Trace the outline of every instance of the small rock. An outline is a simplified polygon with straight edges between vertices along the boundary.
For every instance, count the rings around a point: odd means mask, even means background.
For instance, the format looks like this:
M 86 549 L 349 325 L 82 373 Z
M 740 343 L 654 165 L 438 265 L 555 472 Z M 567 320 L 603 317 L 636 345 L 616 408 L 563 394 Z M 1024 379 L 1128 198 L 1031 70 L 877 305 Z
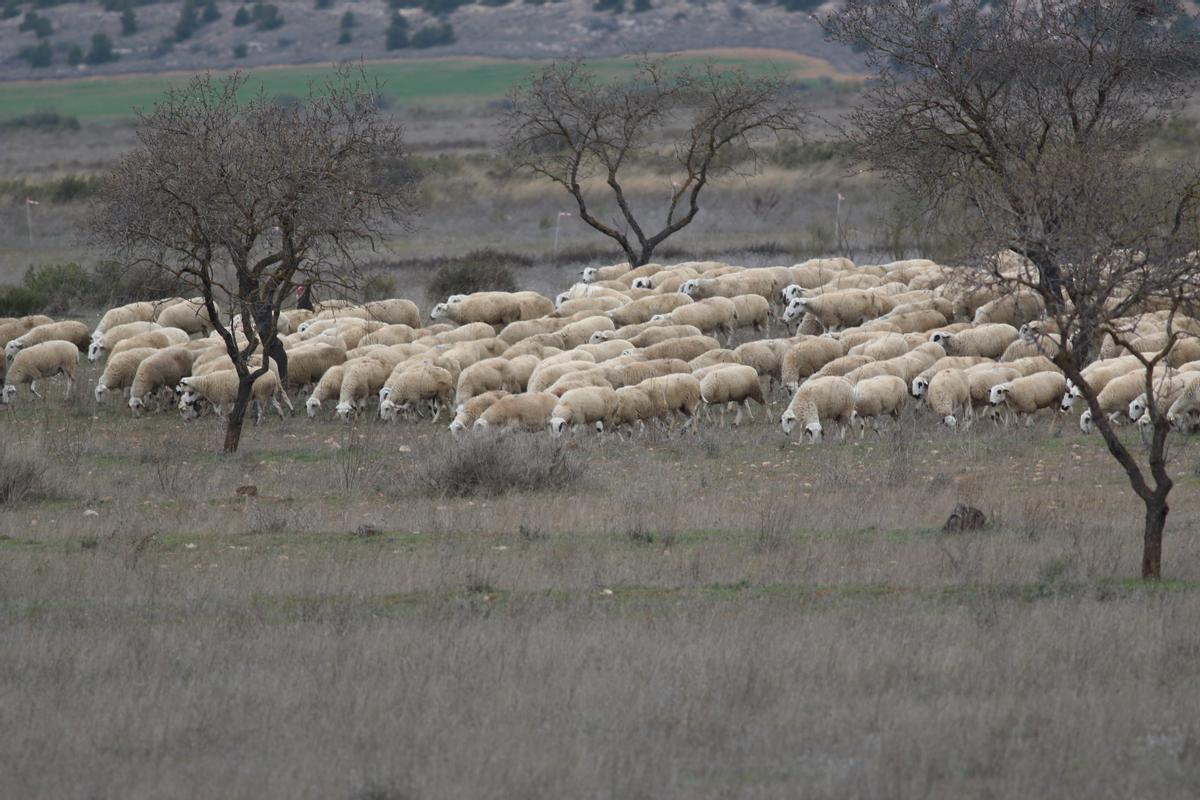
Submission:
M 88 509 L 83 512 L 85 516 L 99 516 L 99 512 L 92 509 Z
M 980 510 L 971 506 L 959 503 L 954 508 L 942 529 L 944 533 L 960 533 L 965 531 L 978 530 L 984 528 L 987 521 L 984 513 Z
M 250 497 L 258 497 L 258 486 L 251 484 L 236 487 L 235 493 L 237 496 Z
M 377 527 L 367 524 L 360 524 L 355 530 L 354 535 L 360 537 L 369 537 L 378 535 L 382 532 Z

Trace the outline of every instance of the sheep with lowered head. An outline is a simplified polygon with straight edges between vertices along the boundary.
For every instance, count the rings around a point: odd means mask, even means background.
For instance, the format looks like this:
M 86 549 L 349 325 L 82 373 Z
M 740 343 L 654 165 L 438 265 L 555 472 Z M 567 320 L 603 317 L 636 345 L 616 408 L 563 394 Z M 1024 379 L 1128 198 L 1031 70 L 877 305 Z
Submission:
M 1044 408 L 1051 408 L 1057 405 L 1065 391 L 1065 379 L 1061 372 L 1041 372 L 995 385 L 991 389 L 990 401 L 993 408 L 1002 404 L 1015 411 L 1019 418 L 1023 417 L 1027 426 L 1031 423 L 1033 414 Z
M 182 395 L 178 406 L 185 421 L 189 421 L 199 416 L 201 400 L 211 407 L 218 416 L 224 418 L 236 402 L 239 386 L 239 376 L 235 370 L 223 370 L 206 375 L 183 377 L 180 382 Z M 283 391 L 277 375 L 269 370 L 253 382 L 250 399 L 254 406 L 256 414 L 255 423 L 261 423 L 265 403 L 269 401 L 282 419 L 284 415 L 282 402 L 291 408 L 290 400 Z
M 552 410 L 548 424 L 552 435 L 559 437 L 567 426 L 594 425 L 597 431 L 603 431 L 604 421 L 611 417 L 616 408 L 617 399 L 616 392 L 611 387 L 589 386 L 569 390 L 562 394 Z
M 156 348 L 144 347 L 125 351 L 109 359 L 94 389 L 94 396 L 97 403 L 104 403 L 110 391 L 123 391 L 131 386 L 138 367 L 142 361 L 157 352 Z
M 902 378 L 892 375 L 882 375 L 861 380 L 854 384 L 853 392 L 854 408 L 850 421 L 858 425 L 861 439 L 865 434 L 865 429 L 868 421 L 876 433 L 880 435 L 879 420 L 886 415 L 898 421 L 908 399 L 907 385 Z
M 700 390 L 701 400 L 708 406 L 719 405 L 721 410 L 721 427 L 725 426 L 725 414 L 728 403 L 737 403 L 737 412 L 733 425 L 740 426 L 743 410 L 753 422 L 753 415 L 749 404 L 751 399 L 766 408 L 766 402 L 758 372 L 752 367 L 739 364 L 717 366 L 700 380 Z
M 80 322 L 69 320 L 35 326 L 25 333 L 5 343 L 5 355 L 8 359 L 12 359 L 24 348 L 51 341 L 65 341 L 70 342 L 78 348 L 86 347 L 90 339 L 85 325 Z
M 810 442 L 821 442 L 824 430 L 823 422 L 831 422 L 837 426 L 841 439 L 845 436 L 845 426 L 849 424 L 854 410 L 853 386 L 843 377 L 831 376 L 811 379 L 799 387 L 781 418 L 781 426 L 784 433 L 790 435 L 798 422 L 803 426 L 805 439 Z
M 515 428 L 527 431 L 544 431 L 548 426 L 551 414 L 559 401 L 558 397 L 552 394 L 536 392 L 529 392 L 500 398 L 483 412 L 473 424 L 473 430 L 478 431 L 490 429 L 510 429 Z
M 493 390 L 476 396 L 458 406 L 449 427 L 450 432 L 457 435 L 462 433 L 473 426 L 474 422 L 492 405 L 503 397 L 510 396 L 510 393 L 502 390 Z
M 134 416 L 139 416 L 149 398 L 156 392 L 171 392 L 173 397 L 174 390 L 183 378 L 189 375 L 196 356 L 194 352 L 183 346 L 177 346 L 155 351 L 140 361 L 131 384 L 128 406 Z M 125 354 L 121 353 L 110 357 L 109 364 Z
M 432 405 L 434 422 L 440 417 L 443 407 L 449 412 L 453 408 L 452 397 L 454 390 L 454 381 L 450 371 L 429 363 L 403 364 L 397 366 L 388 377 L 384 389 L 386 394 L 380 403 L 380 417 L 385 421 L 394 421 L 401 412 L 415 411 L 420 415 L 422 403 Z
M 150 331 L 159 330 L 163 327 L 154 322 L 146 321 L 142 322 L 132 322 L 118 325 L 104 331 L 91 340 L 87 355 L 89 361 L 94 362 L 103 357 L 121 341 Z
M 67 382 L 64 397 L 69 397 L 75 381 L 75 375 L 80 353 L 78 347 L 70 341 L 52 340 L 31 345 L 20 350 L 13 359 L 5 378 L 5 384 L 0 395 L 0 403 L 7 405 L 15 399 L 19 386 L 28 385 L 30 392 L 40 399 L 45 399 L 36 389 L 36 381 L 61 375 L 66 376 Z

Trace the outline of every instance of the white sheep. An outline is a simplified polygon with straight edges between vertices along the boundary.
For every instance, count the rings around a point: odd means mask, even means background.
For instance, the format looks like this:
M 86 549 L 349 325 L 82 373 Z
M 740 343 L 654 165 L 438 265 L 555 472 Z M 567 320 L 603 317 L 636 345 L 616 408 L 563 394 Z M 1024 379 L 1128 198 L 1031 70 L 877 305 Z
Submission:
M 0 403 L 7 405 L 15 399 L 19 386 L 27 384 L 31 393 L 39 399 L 45 399 L 36 389 L 36 381 L 54 377 L 62 373 L 68 379 L 63 397 L 68 398 L 75 382 L 75 375 L 80 355 L 79 349 L 72 341 L 52 340 L 31 345 L 20 350 L 13 359 L 7 371 L 5 382 L 0 398 Z
M 69 341 L 78 348 L 86 347 L 90 339 L 86 326 L 79 322 L 71 320 L 41 324 L 32 328 L 25 333 L 7 342 L 4 347 L 5 356 L 11 360 L 24 348 L 51 341 Z
M 134 416 L 139 416 L 147 401 L 154 392 L 172 391 L 190 372 L 196 354 L 185 347 L 177 346 L 155 351 L 140 361 L 131 384 L 128 406 Z M 110 358 L 109 364 L 125 354 L 121 353 Z
M 546 393 L 528 392 L 500 398 L 483 412 L 473 424 L 473 431 L 483 431 L 489 429 L 504 429 L 517 428 L 528 431 L 546 431 L 552 412 L 560 400 L 557 396 Z
M 461 405 L 475 396 L 493 390 L 500 389 L 512 393 L 520 391 L 520 380 L 512 361 L 500 356 L 479 361 L 467 367 L 459 374 L 455 394 L 455 405 Z
M 93 338 L 88 350 L 87 356 L 89 361 L 94 362 L 98 360 L 111 350 L 121 341 L 149 331 L 159 330 L 163 327 L 151 321 L 138 321 L 118 325 L 101 332 L 98 337 Z
M 883 375 L 862 380 L 854 384 L 853 391 L 854 409 L 851 416 L 851 422 L 858 425 L 861 439 L 865 434 L 865 428 L 868 420 L 876 433 L 881 435 L 879 427 L 879 419 L 884 416 L 889 416 L 898 421 L 908 399 L 908 389 L 904 379 L 891 375 Z
M 1200 372 L 1192 372 L 1181 373 L 1182 388 L 1168 409 L 1166 415 L 1169 422 L 1174 426 L 1182 426 L 1185 420 L 1190 420 L 1200 413 Z
M 114 345 L 109 353 L 110 357 L 115 354 L 131 349 L 146 347 L 152 347 L 158 349 L 186 345 L 190 338 L 186 332 L 176 328 L 162 328 L 154 331 L 149 331 L 121 340 Z
M 976 325 L 991 323 L 1002 323 L 1014 326 L 1021 326 L 1041 316 L 1045 311 L 1044 303 L 1038 295 L 1027 291 L 1018 291 L 989 301 L 978 308 L 972 318 Z
M 685 419 L 683 429 L 690 427 L 695 428 L 696 411 L 701 401 L 700 382 L 692 374 L 671 373 L 656 377 L 648 378 L 636 384 L 644 392 L 660 411 L 656 416 L 670 417 L 677 412 Z
M 109 359 L 94 389 L 94 397 L 97 403 L 104 403 L 109 393 L 113 391 L 119 391 L 124 392 L 132 383 L 139 364 L 146 358 L 159 351 L 154 348 L 146 347 L 126 351 Z
M 327 369 L 316 385 L 306 401 L 306 412 L 309 417 L 315 417 L 322 407 L 324 401 L 339 396 L 344 372 L 344 364 L 338 364 Z
M 707 336 L 690 336 L 681 338 L 669 339 L 643 348 L 640 352 L 647 360 L 666 359 L 677 359 L 685 361 L 689 361 L 707 351 L 721 348 L 717 340 Z
M 287 378 L 289 386 L 298 389 L 317 383 L 329 368 L 344 363 L 347 357 L 347 351 L 341 346 L 316 341 L 307 343 L 287 351 Z
M 605 314 L 618 326 L 624 326 L 643 323 L 658 315 L 669 314 L 679 308 L 693 304 L 693 300 L 686 295 L 676 294 L 653 295 L 631 301 Z
M 995 359 L 1001 356 L 1012 342 L 1017 340 L 1019 336 L 1017 329 L 1010 325 L 999 323 L 982 325 L 952 332 L 942 329 L 931 334 L 930 341 L 940 344 L 949 356 L 977 356 Z
M 799 384 L 831 361 L 844 355 L 842 344 L 833 338 L 818 336 L 804 336 L 784 354 L 781 369 L 782 384 L 790 391 L 795 391 Z
M 179 404 L 180 413 L 186 421 L 199 417 L 201 400 L 206 403 L 223 419 L 236 402 L 239 389 L 239 376 L 235 370 L 223 370 L 205 375 L 184 377 L 180 382 L 182 394 Z M 268 370 L 252 384 L 250 398 L 256 412 L 256 425 L 262 421 L 264 403 L 269 401 L 283 419 L 284 413 L 280 399 L 291 409 L 290 400 L 283 391 L 276 374 Z
M 153 320 L 164 327 L 180 329 L 190 334 L 197 334 L 201 336 L 207 336 L 209 331 L 215 327 L 202 298 L 194 298 L 163 307 Z
M 925 402 L 944 424 L 952 428 L 956 427 L 958 420 L 955 412 L 960 411 L 969 417 L 972 411 L 970 389 L 965 373 L 959 369 L 942 369 L 931 376 L 923 394 Z
M 737 313 L 735 304 L 731 299 L 723 297 L 713 297 L 686 305 L 680 306 L 665 316 L 676 325 L 689 325 L 699 329 L 703 333 L 723 334 L 727 342 L 731 340 L 737 323 Z
M 642 348 L 668 340 L 702 335 L 702 331 L 696 326 L 688 324 L 664 324 L 660 326 L 648 328 L 627 340 L 633 348 Z M 670 321 L 669 317 L 661 318 L 666 322 Z
M 1039 409 L 1055 407 L 1065 390 L 1065 378 L 1060 372 L 1041 372 L 995 385 L 991 389 L 990 404 L 994 407 L 1002 403 L 1025 419 L 1026 426 L 1031 423 L 1032 417 Z
M 726 404 L 733 403 L 737 405 L 737 411 L 734 421 L 735 426 L 740 425 L 743 409 L 753 422 L 753 415 L 749 404 L 751 399 L 766 408 L 766 401 L 758 372 L 752 367 L 739 364 L 719 365 L 700 380 L 700 390 L 701 400 L 708 406 L 719 405 L 721 409 L 721 428 L 725 425 Z
M 990 359 L 974 356 L 945 356 L 938 359 L 931 365 L 926 368 L 911 381 L 911 393 L 914 398 L 922 398 L 927 390 L 930 380 L 934 374 L 947 369 L 963 370 L 978 364 L 991 362 Z
M 841 439 L 845 436 L 845 426 L 849 424 L 854 410 L 853 386 L 843 377 L 825 377 L 809 380 L 798 388 L 781 418 L 781 426 L 784 433 L 790 435 L 798 422 L 803 426 L 805 439 L 811 442 L 820 442 L 823 437 L 823 422 L 836 424 Z
M 597 431 L 602 431 L 605 420 L 611 417 L 616 408 L 617 399 L 615 390 L 610 387 L 591 386 L 572 389 L 562 394 L 552 410 L 548 424 L 552 435 L 560 436 L 566 426 L 594 425 Z
M 895 304 L 886 296 L 867 290 L 848 290 L 828 293 L 812 297 L 799 297 L 790 302 L 784 313 L 783 319 L 788 323 L 799 319 L 806 314 L 811 314 L 822 326 L 825 330 L 835 330 L 858 325 L 886 314 L 894 308 Z
M 380 417 L 385 421 L 394 421 L 401 412 L 414 411 L 420 415 L 422 404 L 428 403 L 432 406 L 434 422 L 440 417 L 443 407 L 449 412 L 452 407 L 452 394 L 454 390 L 453 376 L 448 370 L 431 364 L 399 364 L 387 378 L 384 389 L 386 393 L 380 403 Z
M 474 397 L 470 400 L 458 406 L 449 427 L 451 433 L 457 435 L 462 433 L 473 426 L 474 422 L 492 405 L 500 399 L 511 394 L 502 390 L 493 390 Z
M 650 379 L 675 374 L 691 374 L 691 369 L 688 363 L 679 359 L 657 359 L 645 361 L 633 361 L 625 363 L 604 364 L 605 377 L 614 388 L 619 388 L 623 386 L 639 384 Z
M 348 422 L 360 411 L 366 407 L 370 399 L 377 396 L 393 370 L 387 363 L 370 355 L 347 360 L 343 365 L 343 375 L 335 412 L 339 419 Z
M 152 322 L 163 304 L 149 301 L 141 301 L 114 308 L 107 311 L 102 317 L 91 336 L 92 340 L 98 339 L 105 332 L 121 325 L 136 322 Z

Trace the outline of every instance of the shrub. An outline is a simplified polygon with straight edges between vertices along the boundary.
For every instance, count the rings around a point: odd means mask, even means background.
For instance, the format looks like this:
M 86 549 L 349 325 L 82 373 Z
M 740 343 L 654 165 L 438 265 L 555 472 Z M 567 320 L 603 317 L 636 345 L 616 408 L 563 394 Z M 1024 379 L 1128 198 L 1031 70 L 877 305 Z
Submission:
M 44 41 L 35 46 L 27 46 L 20 49 L 18 56 L 22 59 L 28 62 L 31 68 L 44 68 L 50 66 L 53 61 L 53 52 L 48 42 Z
M 38 312 L 42 307 L 42 297 L 36 293 L 23 286 L 0 286 L 0 316 L 23 316 Z
M 20 12 L 17 0 L 7 0 L 0 10 L 0 19 L 4 20 L 13 18 L 19 15 Z
M 416 479 L 420 487 L 431 494 L 447 496 L 496 496 L 515 491 L 563 490 L 580 482 L 585 475 L 586 463 L 563 444 L 544 435 L 528 436 L 499 433 L 470 436 L 460 441 L 439 437 L 419 457 Z
M 604 12 L 621 13 L 624 9 L 624 0 L 597 0 L 593 3 L 592 10 L 596 12 Z
M 356 23 L 354 15 L 352 11 L 346 11 L 342 16 L 340 20 L 340 28 L 346 30 L 354 27 Z
M 219 19 L 221 15 L 217 6 L 215 0 L 207 0 L 203 7 L 203 11 L 201 15 L 202 22 L 206 24 L 214 22 Z
M 361 287 L 361 291 L 363 302 L 367 302 L 395 297 L 397 292 L 395 278 L 388 275 L 374 274 L 365 279 Z
M 106 35 L 102 33 L 93 34 L 91 47 L 86 56 L 86 62 L 91 65 L 99 65 L 117 60 L 118 57 L 113 50 L 111 39 Z
M 281 27 L 284 23 L 284 18 L 279 12 L 278 7 L 273 4 L 267 4 L 257 3 L 253 9 L 252 16 L 255 22 L 256 30 L 263 31 L 273 30 Z
M 409 47 L 408 24 L 404 16 L 394 12 L 390 23 L 385 32 L 385 45 L 387 50 L 403 49 Z
M 632 9 L 632 13 L 641 13 L 653 9 L 650 0 L 634 0 Z
M 440 299 L 452 294 L 468 294 L 481 291 L 516 291 L 517 285 L 511 268 L 513 264 L 505 258 L 505 254 L 486 250 L 469 253 L 459 261 L 442 266 L 435 272 L 426 289 L 428 298 Z
M 417 31 L 412 37 L 411 46 L 418 49 L 425 49 L 453 44 L 456 40 L 453 28 L 450 23 L 439 24 L 426 26 Z
M 247 56 L 248 50 L 246 43 L 239 43 L 233 47 L 232 54 L 235 59 L 245 58 Z
M 59 313 L 88 304 L 88 300 L 94 289 L 94 277 L 78 264 L 74 262 L 33 266 L 27 268 L 23 281 L 24 288 L 39 299 L 38 309 L 47 313 Z
M 77 66 L 83 62 L 84 58 L 84 54 L 82 48 L 78 45 L 72 45 L 68 52 L 67 61 L 70 66 Z
M 315 0 L 314 5 L 315 9 L 320 10 L 325 10 L 329 9 L 333 7 L 333 0 Z
M 138 32 L 138 23 L 135 12 L 132 8 L 126 8 L 121 15 L 121 24 L 122 28 L 121 35 L 126 36 L 134 34 Z
M 46 479 L 47 466 L 24 457 L 10 455 L 5 447 L 0 446 L 0 507 L 10 506 L 25 500 L 45 496 L 50 494 Z
M 80 129 L 80 123 L 76 117 L 63 115 L 51 109 L 37 111 L 0 122 L 0 130 L 10 130 L 27 129 L 39 132 L 51 132 L 61 130 L 76 131 Z
M 340 45 L 348 44 L 352 42 L 353 36 L 350 30 L 344 29 L 340 31 L 337 42 Z
M 193 34 L 200 26 L 200 24 L 194 3 L 190 0 L 185 0 L 181 10 L 180 17 L 173 30 L 173 34 L 175 42 L 182 42 L 190 38 Z
M 43 39 L 49 37 L 53 32 L 53 26 L 52 21 L 48 18 L 42 17 L 33 11 L 28 11 L 18 27 L 20 32 L 33 31 L 38 38 Z
M 234 25 L 239 27 L 249 25 L 252 21 L 251 15 L 244 6 L 239 8 L 235 14 L 233 21 Z

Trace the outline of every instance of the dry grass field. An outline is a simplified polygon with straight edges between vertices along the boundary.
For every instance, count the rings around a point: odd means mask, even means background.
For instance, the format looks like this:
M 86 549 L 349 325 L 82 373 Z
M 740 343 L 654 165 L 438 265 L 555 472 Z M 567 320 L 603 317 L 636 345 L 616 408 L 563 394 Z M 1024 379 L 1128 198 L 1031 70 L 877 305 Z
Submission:
M 0 480 L 30 493 L 0 506 L 0 607 L 4 788 L 7 796 L 150 797 L 935 797 L 1189 797 L 1200 779 L 1200 536 L 1200 449 L 1185 440 L 1172 455 L 1178 480 L 1167 548 L 1168 581 L 1150 586 L 1122 579 L 1138 570 L 1138 510 L 1099 441 L 1046 418 L 1034 429 L 1000 432 L 981 424 L 956 437 L 915 419 L 901 433 L 819 446 L 795 446 L 777 430 L 778 405 L 740 430 L 703 426 L 698 435 L 627 440 L 579 434 L 558 451 L 544 434 L 485 441 L 475 452 L 521 470 L 553 458 L 567 477 L 558 487 L 446 497 L 427 486 L 433 470 L 453 468 L 456 444 L 440 425 L 272 419 L 249 431 L 237 457 L 217 456 L 221 429 L 211 417 L 189 425 L 167 412 L 137 422 L 88 401 L 91 367 L 72 402 L 23 403 L 5 412 Z M 985 531 L 943 535 L 939 525 L 958 500 L 979 506 L 993 519 Z M 504 488 L 502 469 L 484 487 Z

